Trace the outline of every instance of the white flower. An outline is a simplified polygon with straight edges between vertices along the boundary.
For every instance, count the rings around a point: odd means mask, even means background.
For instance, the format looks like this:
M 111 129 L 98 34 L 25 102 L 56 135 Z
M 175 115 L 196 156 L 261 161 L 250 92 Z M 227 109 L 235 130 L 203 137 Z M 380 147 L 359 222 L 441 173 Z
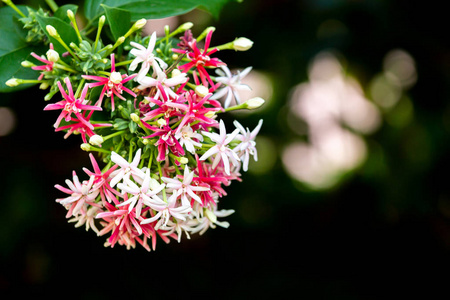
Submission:
M 258 160 L 255 140 L 257 134 L 258 134 L 264 120 L 261 119 L 255 129 L 251 132 L 247 127 L 246 131 L 243 126 L 236 120 L 232 123 L 240 130 L 241 134 L 237 135 L 236 138 L 242 142 L 236 146 L 233 151 L 238 153 L 239 156 L 243 163 L 243 170 L 246 171 L 248 170 L 249 156 L 252 154 L 256 162 Z
M 167 231 L 161 234 L 166 236 L 171 234 L 176 231 L 177 233 L 177 239 L 179 243 L 181 240 L 181 236 L 183 232 L 184 231 L 188 240 L 190 237 L 189 232 L 193 230 L 193 226 L 198 224 L 199 223 L 195 220 L 187 220 L 183 221 L 181 220 L 177 220 L 177 222 L 172 222 L 170 219 L 165 226 L 160 229 L 167 230 Z
M 140 78 L 145 76 L 148 72 L 152 65 L 154 73 L 162 72 L 161 68 L 165 70 L 168 66 L 163 60 L 155 56 L 153 53 L 156 41 L 156 32 L 153 32 L 151 37 L 147 48 L 139 44 L 134 42 L 130 42 L 131 46 L 136 47 L 129 52 L 136 57 L 131 63 L 128 70 L 134 71 L 139 63 L 142 63 L 141 68 L 136 78 Z
M 145 224 L 150 223 L 159 219 L 157 223 L 154 228 L 157 230 L 161 227 L 166 227 L 171 217 L 181 220 L 185 221 L 187 216 L 192 210 L 191 205 L 183 205 L 176 207 L 177 199 L 179 194 L 176 190 L 169 198 L 166 202 L 159 198 L 155 198 L 151 199 L 147 205 L 158 212 L 153 217 L 145 219 L 140 224 Z
M 91 206 L 87 211 L 85 214 L 78 215 L 74 217 L 68 221 L 69 223 L 76 222 L 75 227 L 77 228 L 83 226 L 81 225 L 85 225 L 86 232 L 87 231 L 88 231 L 90 227 L 93 231 L 97 233 L 97 235 L 99 234 L 99 230 L 97 228 L 95 224 L 95 217 L 99 208 L 94 206 Z
M 77 202 L 75 206 L 71 207 L 69 212 L 69 216 L 71 215 L 75 216 L 79 214 L 79 213 L 84 214 L 86 211 L 88 202 L 93 202 L 96 198 L 100 192 L 98 186 L 94 185 L 95 176 L 90 176 L 90 181 L 83 181 L 81 184 L 78 177 L 74 170 L 73 175 L 73 182 L 68 179 L 65 181 L 69 189 L 64 188 L 58 185 L 54 186 L 67 194 L 70 194 L 70 196 L 62 199 L 58 199 L 55 201 L 68 208 L 72 203 Z
M 139 163 L 141 154 L 141 149 L 138 149 L 132 162 L 130 163 L 114 151 L 111 154 L 111 160 L 122 168 L 114 171 L 110 176 L 112 177 L 110 184 L 111 187 L 114 187 L 121 179 L 131 176 L 129 175 L 137 176 L 141 178 L 145 178 L 145 173 L 137 167 Z
M 147 168 L 144 179 L 140 187 L 128 178 L 124 178 L 124 184 L 120 183 L 117 184 L 117 187 L 123 191 L 132 195 L 134 195 L 126 201 L 117 205 L 117 207 L 123 206 L 129 204 L 129 211 L 130 213 L 136 204 L 136 216 L 139 217 L 141 213 L 143 204 L 146 204 L 150 202 L 152 197 L 159 199 L 156 195 L 158 193 L 164 188 L 164 185 L 159 185 L 154 191 L 152 188 L 152 179 L 150 176 L 150 170 Z
M 161 84 L 166 94 L 173 98 L 178 98 L 178 96 L 171 88 L 186 82 L 190 78 L 186 77 L 186 73 L 181 73 L 168 79 L 166 74 L 162 71 L 157 71 L 157 79 L 147 76 L 145 76 L 135 79 L 140 85 L 136 87 L 140 90 L 143 90 L 150 87 L 155 87 Z M 159 99 L 161 95 L 159 88 L 156 93 L 153 97 L 155 99 Z
M 224 221 L 219 222 L 216 217 L 225 217 L 230 215 L 236 211 L 232 210 L 225 210 L 217 211 L 215 206 L 214 210 L 212 210 L 205 208 L 205 214 L 206 216 L 196 219 L 198 225 L 194 228 L 192 229 L 192 233 L 197 233 L 198 231 L 200 235 L 204 234 L 207 230 L 209 228 L 216 228 L 216 224 L 224 228 L 228 228 L 230 224 L 228 222 Z
M 216 155 L 212 165 L 213 170 L 217 166 L 221 159 L 223 161 L 225 173 L 230 176 L 230 160 L 233 165 L 237 166 L 238 164 L 239 158 L 236 153 L 226 146 L 238 135 L 240 129 L 235 129 L 231 134 L 227 134 L 223 120 L 220 120 L 220 134 L 207 132 L 202 132 L 202 134 L 209 137 L 216 145 L 212 147 L 201 156 L 199 160 L 206 160 L 209 156 Z
M 193 140 L 193 138 L 199 141 L 203 141 L 203 136 L 197 132 L 193 131 L 189 124 L 188 125 L 183 127 L 180 131 L 175 134 L 175 138 L 179 141 L 181 146 L 185 146 L 187 151 L 188 151 L 194 155 L 196 151 L 194 146 L 202 148 L 202 144 Z
M 188 196 L 189 196 L 193 199 L 201 204 L 201 198 L 194 192 L 199 191 L 208 191 L 209 187 L 196 186 L 191 185 L 194 175 L 194 171 L 190 172 L 188 167 L 186 164 L 184 172 L 183 181 L 181 182 L 176 178 L 170 178 L 162 177 L 161 179 L 165 182 L 167 187 L 177 191 L 178 195 L 181 196 L 182 204 L 190 207 L 190 202 Z
M 216 77 L 216 81 L 220 83 L 225 86 L 217 91 L 210 99 L 216 100 L 221 98 L 226 95 L 226 98 L 224 102 L 224 108 L 227 108 L 230 104 L 233 96 L 233 94 L 237 104 L 240 104 L 240 97 L 237 91 L 246 90 L 248 91 L 252 89 L 247 85 L 241 83 L 241 80 L 251 71 L 252 67 L 248 67 L 241 72 L 238 71 L 238 73 L 233 75 L 230 71 L 227 66 L 221 66 L 222 70 L 218 69 L 215 71 L 221 76 Z

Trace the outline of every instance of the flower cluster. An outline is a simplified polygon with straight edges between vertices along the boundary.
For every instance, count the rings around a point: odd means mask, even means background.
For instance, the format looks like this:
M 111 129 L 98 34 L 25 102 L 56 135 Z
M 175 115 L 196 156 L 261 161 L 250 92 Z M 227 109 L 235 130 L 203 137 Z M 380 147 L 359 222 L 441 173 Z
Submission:
M 62 100 L 46 105 L 44 110 L 56 110 L 59 114 L 54 124 L 55 130 L 65 132 L 65 139 L 73 133 L 81 135 L 83 150 L 98 154 L 89 153 L 93 169 L 82 169 L 88 178 L 81 182 L 74 170 L 71 180 L 65 180 L 66 186 L 55 185 L 66 197 L 55 200 L 67 209 L 66 217 L 78 227 L 83 225 L 101 236 L 107 236 L 106 246 L 113 247 L 117 244 L 132 248 L 139 244 L 149 251 L 155 248 L 158 237 L 168 243 L 171 237 L 179 242 L 182 237 L 197 233 L 202 234 L 209 228 L 228 227 L 229 223 L 218 219 L 229 215 L 235 211 L 218 209 L 218 204 L 226 194 L 225 188 L 235 180 L 241 181 L 241 170 L 247 171 L 251 155 L 257 161 L 255 138 L 263 124 L 261 119 L 252 131 L 235 121 L 233 130 L 227 130 L 225 123 L 219 116 L 229 110 L 258 108 L 265 101 L 257 97 L 241 104 L 238 91 L 250 88 L 240 82 L 251 70 L 251 66 L 233 75 L 225 63 L 217 57 L 218 51 L 223 49 L 248 50 L 253 43 L 245 37 L 218 47 L 211 47 L 214 28 L 208 28 L 195 39 L 190 29 L 193 23 L 185 23 L 171 33 L 167 29 L 165 36 L 158 38 L 156 33 L 143 37 L 140 30 L 145 24 L 145 20 L 138 20 L 126 34 L 112 44 L 104 45 L 99 37 L 104 21 L 104 16 L 99 21 L 97 39 L 92 43 L 80 36 L 78 45 L 72 42 L 69 47 L 53 26 L 47 26 L 47 33 L 61 44 L 68 51 L 58 54 L 51 43 L 45 57 L 32 54 L 42 65 L 37 66 L 30 61 L 22 64 L 40 72 L 37 78 L 43 88 L 51 87 L 46 101 L 60 93 Z M 25 82 L 15 78 L 8 81 L 11 86 Z M 72 11 L 67 12 L 76 28 L 76 23 Z M 238 105 L 229 107 L 233 96 Z M 97 55 L 84 55 L 89 50 Z M 219 77 L 212 76 L 214 70 Z M 98 162 L 105 163 L 102 168 Z

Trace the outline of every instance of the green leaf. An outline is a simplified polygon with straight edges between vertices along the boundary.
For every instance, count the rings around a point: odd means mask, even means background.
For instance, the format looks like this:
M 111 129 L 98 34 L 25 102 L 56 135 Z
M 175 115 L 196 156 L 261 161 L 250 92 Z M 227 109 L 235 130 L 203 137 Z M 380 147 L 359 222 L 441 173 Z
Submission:
M 30 87 L 30 84 L 13 87 L 6 86 L 5 82 L 11 78 L 30 79 L 37 79 L 39 73 L 29 68 L 25 68 L 21 66 L 21 62 L 28 59 L 32 61 L 30 53 L 33 52 L 40 53 L 43 48 L 36 46 L 32 46 L 25 42 L 25 38 L 28 33 L 17 24 L 22 24 L 15 20 L 19 15 L 14 10 L 9 7 L 2 7 L 0 10 L 0 62 L 0 93 L 12 92 Z M 26 6 L 17 6 L 26 16 L 28 13 Z
M 234 0 L 174 0 L 170 1 L 160 0 L 89 0 L 85 2 L 85 15 L 90 21 L 97 19 L 103 12 L 101 9 L 101 4 L 104 4 L 108 6 L 122 9 L 130 11 L 131 17 L 131 21 L 135 21 L 142 18 L 151 19 L 157 19 L 184 14 L 196 8 L 202 8 L 208 11 L 216 18 L 218 18 L 220 11 L 225 4 Z
M 49 35 L 46 29 L 46 26 L 49 25 L 53 26 L 61 37 L 64 42 L 68 45 L 72 42 L 78 44 L 78 38 L 75 29 L 70 25 L 66 23 L 60 19 L 55 17 L 47 17 L 36 15 L 36 18 L 39 24 L 44 31 L 48 37 L 51 43 L 53 43 L 55 51 L 62 53 L 67 51 L 57 40 Z
M 115 40 L 124 35 L 130 28 L 131 20 L 131 16 L 129 11 L 123 9 L 110 7 L 103 4 L 101 4 L 106 14 L 106 18 L 110 27 L 111 32 Z
M 78 6 L 73 4 L 66 4 L 68 5 L 64 5 L 58 8 L 59 9 L 55 12 L 54 17 L 58 18 L 67 23 L 70 23 L 70 21 L 67 15 L 67 10 L 72 10 L 72 11 L 75 15 L 78 9 Z

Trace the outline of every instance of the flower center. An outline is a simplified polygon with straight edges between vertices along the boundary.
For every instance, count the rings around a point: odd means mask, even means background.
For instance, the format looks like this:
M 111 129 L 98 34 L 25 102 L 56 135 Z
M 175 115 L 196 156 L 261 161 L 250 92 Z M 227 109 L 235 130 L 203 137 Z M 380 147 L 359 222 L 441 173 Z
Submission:
M 66 111 L 69 113 L 74 112 L 74 113 L 81 112 L 81 109 L 77 108 L 76 103 L 74 102 L 72 103 L 66 103 L 64 109 Z
M 112 72 L 110 76 L 109 81 L 115 84 L 117 84 L 121 83 L 122 79 L 122 76 L 120 72 Z

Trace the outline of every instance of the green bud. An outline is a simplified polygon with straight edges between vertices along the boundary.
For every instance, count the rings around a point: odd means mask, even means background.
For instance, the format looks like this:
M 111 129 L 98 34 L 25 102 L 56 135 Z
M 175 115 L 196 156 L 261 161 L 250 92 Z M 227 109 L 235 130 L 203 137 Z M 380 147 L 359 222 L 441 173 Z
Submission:
M 245 105 L 247 109 L 254 109 L 258 108 L 264 104 L 265 102 L 265 100 L 259 97 L 255 97 L 255 98 L 250 99 L 244 103 L 247 105 Z
M 252 46 L 253 45 L 253 41 L 243 37 L 236 39 L 233 43 L 233 49 L 237 51 L 245 51 L 249 50 Z
M 56 29 L 52 26 L 51 25 L 47 25 L 46 28 L 46 29 L 50 36 L 54 37 L 58 37 L 59 35 Z
M 22 83 L 20 79 L 14 78 L 12 78 L 8 80 L 5 84 L 10 87 L 15 87 L 21 84 Z
M 91 146 L 87 143 L 84 143 L 80 145 L 80 147 L 82 150 L 87 152 L 91 150 Z

